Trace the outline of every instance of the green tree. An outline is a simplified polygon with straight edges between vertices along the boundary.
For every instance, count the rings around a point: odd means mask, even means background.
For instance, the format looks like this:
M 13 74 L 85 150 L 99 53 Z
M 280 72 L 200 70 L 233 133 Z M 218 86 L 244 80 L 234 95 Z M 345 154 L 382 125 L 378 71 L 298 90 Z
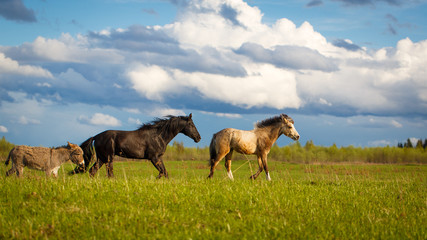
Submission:
M 418 149 L 422 149 L 423 147 L 423 143 L 421 139 L 420 138 L 417 142 L 416 147 Z
M 413 145 L 410 139 L 408 137 L 406 144 L 405 142 L 405 147 L 408 148 L 413 148 Z

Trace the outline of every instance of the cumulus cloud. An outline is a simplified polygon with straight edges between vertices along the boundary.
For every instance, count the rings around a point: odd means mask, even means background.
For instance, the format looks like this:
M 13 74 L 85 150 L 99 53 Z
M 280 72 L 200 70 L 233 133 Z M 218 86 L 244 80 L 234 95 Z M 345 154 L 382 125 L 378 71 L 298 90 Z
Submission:
M 5 126 L 1 125 L 0 126 L 0 132 L 5 133 L 9 132 L 8 131 L 8 130 Z
M 121 122 L 116 118 L 107 114 L 99 113 L 95 113 L 92 117 L 88 117 L 83 115 L 78 118 L 78 120 L 82 123 L 93 125 L 113 126 L 121 126 Z
M 231 109 L 247 112 L 258 112 L 264 109 L 294 109 L 306 114 L 357 115 L 405 115 L 426 116 L 427 102 L 426 68 L 427 40 L 416 42 L 403 38 L 396 46 L 374 50 L 355 44 L 350 39 L 338 39 L 330 42 L 309 23 L 305 22 L 298 26 L 288 19 L 282 18 L 270 25 L 263 23 L 263 14 L 259 8 L 251 6 L 243 1 L 195 0 L 191 1 L 176 1 L 178 11 L 175 22 L 161 26 L 147 26 L 135 25 L 124 28 L 99 30 L 83 35 L 72 36 L 66 33 L 57 39 L 38 37 L 33 42 L 14 47 L 2 47 L 0 55 L 0 73 L 8 71 L 8 75 L 17 75 L 8 82 L 24 73 L 49 79 L 30 84 L 37 87 L 37 93 L 67 102 L 82 102 L 94 104 L 117 106 L 121 108 L 135 108 L 135 103 L 161 104 L 165 109 L 186 108 L 190 107 L 205 111 L 221 113 Z M 0 86 L 0 92 L 24 90 L 28 82 Z M 376 0 L 358 2 L 363 5 L 377 3 Z M 309 1 L 313 7 L 325 1 Z M 345 4 L 358 4 L 354 1 L 341 0 Z M 392 5 L 394 1 L 385 1 Z M 402 0 L 394 3 L 403 4 Z M 163 112 L 156 112 L 157 117 Z
M 37 66 L 25 65 L 20 65 L 19 62 L 15 61 L 10 58 L 6 57 L 3 53 L 0 52 L 0 74 L 3 74 L 20 75 L 38 77 L 51 78 L 53 77 L 50 71 L 47 70 Z
M 319 70 L 328 72 L 338 70 L 335 64 L 333 59 L 330 59 L 324 56 L 317 51 L 306 47 L 294 46 L 275 46 L 273 50 L 266 49 L 259 44 L 251 43 L 244 43 L 240 48 L 236 50 L 236 53 L 244 55 L 251 58 L 256 62 L 269 63 L 274 65 L 280 68 L 287 68 L 299 70 L 300 69 L 304 69 Z
M 6 47 L 2 50 L 6 55 L 18 60 L 23 60 L 40 61 L 60 63 L 82 63 L 91 64 L 95 63 L 101 59 L 103 60 L 104 64 L 113 63 L 118 63 L 124 60 L 123 58 L 116 50 L 108 48 L 102 49 L 98 47 L 93 47 L 89 41 L 87 36 L 77 35 L 76 39 L 67 33 L 63 33 L 59 39 L 50 39 L 39 36 L 31 43 L 25 43 L 20 46 L 12 47 Z

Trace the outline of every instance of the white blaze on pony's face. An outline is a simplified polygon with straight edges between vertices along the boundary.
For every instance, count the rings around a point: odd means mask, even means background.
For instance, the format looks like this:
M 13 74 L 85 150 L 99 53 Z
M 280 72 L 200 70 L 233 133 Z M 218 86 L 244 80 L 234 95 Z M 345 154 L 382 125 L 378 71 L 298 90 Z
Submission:
M 298 132 L 297 131 L 294 126 L 294 122 L 291 118 L 286 115 L 282 114 L 281 116 L 284 123 L 284 126 L 282 130 L 282 133 L 287 136 L 296 141 L 297 140 L 298 140 L 300 136 Z

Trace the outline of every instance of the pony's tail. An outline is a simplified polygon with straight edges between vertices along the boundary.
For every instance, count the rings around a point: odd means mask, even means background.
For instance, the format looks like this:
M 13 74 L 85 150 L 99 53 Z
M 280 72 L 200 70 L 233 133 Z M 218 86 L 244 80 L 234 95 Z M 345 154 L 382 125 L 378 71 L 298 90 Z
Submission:
M 80 146 L 80 147 L 83 151 L 83 156 L 85 165 L 84 168 L 82 167 L 77 166 L 75 169 L 70 172 L 70 174 L 85 173 L 89 166 L 93 155 L 93 149 L 92 142 L 94 141 L 94 137 L 90 137 L 90 138 L 83 142 Z
M 213 165 L 217 156 L 216 145 L 216 138 L 217 134 L 214 134 L 211 141 L 209 149 L 210 153 L 210 166 L 214 166 Z

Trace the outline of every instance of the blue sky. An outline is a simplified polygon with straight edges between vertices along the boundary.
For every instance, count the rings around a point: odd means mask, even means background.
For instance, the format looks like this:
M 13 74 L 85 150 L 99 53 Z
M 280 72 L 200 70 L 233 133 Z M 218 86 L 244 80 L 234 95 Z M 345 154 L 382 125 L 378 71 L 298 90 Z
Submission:
M 182 141 L 188 146 L 205 146 L 209 144 L 212 134 L 224 128 L 252 129 L 255 122 L 284 112 L 294 118 L 295 126 L 301 135 L 301 145 L 310 140 L 319 145 L 360 146 L 394 145 L 409 138 L 427 138 L 427 30 L 427 1 L 415 0 L 291 0 L 287 1 L 269 0 L 191 0 L 152 1 L 148 0 L 88 0 L 84 1 L 14 0 L 2 0 L 0 6 L 0 134 L 16 144 L 55 146 L 70 142 L 79 143 L 91 136 L 108 129 L 134 130 L 141 124 L 166 115 L 187 115 L 191 113 L 203 139 L 197 145 L 184 135 L 178 135 L 175 141 Z M 279 146 L 289 144 L 291 140 L 282 136 L 278 141 Z

